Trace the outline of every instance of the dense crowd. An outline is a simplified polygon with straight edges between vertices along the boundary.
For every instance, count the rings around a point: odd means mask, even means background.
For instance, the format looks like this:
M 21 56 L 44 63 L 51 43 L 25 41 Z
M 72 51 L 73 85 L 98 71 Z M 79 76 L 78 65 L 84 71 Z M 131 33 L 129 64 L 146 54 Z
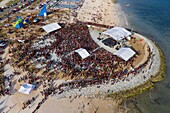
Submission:
M 128 75 L 131 71 L 130 68 L 133 68 L 133 61 L 135 60 L 136 56 L 128 61 L 129 62 L 126 62 L 109 52 L 104 49 L 99 47 L 91 38 L 89 33 L 88 28 L 85 24 L 80 22 L 81 23 L 66 25 L 64 27 L 57 31 L 52 33 L 45 36 L 41 36 L 38 40 L 34 41 L 34 43 L 30 43 L 20 46 L 19 50 L 23 50 L 19 55 L 14 53 L 14 57 L 18 56 L 22 56 L 18 59 L 21 60 L 26 59 L 26 61 L 29 61 L 38 68 L 43 69 L 44 67 L 47 71 L 47 72 L 53 69 L 55 69 L 58 73 L 60 69 L 63 73 L 63 77 L 71 76 L 71 78 L 75 78 L 80 77 L 85 79 L 90 78 L 99 78 L 105 76 L 109 77 L 110 78 L 120 78 L 120 79 L 124 77 L 124 75 Z M 85 59 L 83 59 L 75 52 L 74 51 L 79 48 L 83 48 L 87 50 L 90 54 L 90 56 Z
M 19 60 L 14 63 L 22 67 L 27 71 L 30 71 L 29 66 L 33 65 L 40 70 L 45 68 L 47 74 L 51 70 L 55 70 L 56 73 L 63 72 L 63 77 L 70 77 L 77 80 L 79 79 L 83 81 L 89 81 L 90 84 L 93 84 L 93 81 L 97 81 L 102 84 L 106 80 L 111 80 L 109 79 L 115 80 L 117 79 L 122 80 L 126 78 L 130 73 L 134 73 L 134 76 L 142 68 L 146 66 L 147 62 L 143 64 L 136 68 L 134 68 L 133 63 L 135 60 L 136 56 L 135 56 L 127 62 L 124 61 L 111 53 L 100 47 L 94 42 L 90 36 L 87 25 L 80 22 L 75 24 L 63 25 L 61 29 L 57 31 L 47 35 L 38 37 L 32 41 L 22 44 L 17 47 L 10 50 L 13 54 L 14 59 L 15 58 Z M 81 58 L 78 53 L 75 52 L 75 49 L 83 48 L 87 50 L 90 54 L 90 56 L 84 59 Z M 30 79 L 29 83 L 31 83 L 35 80 Z M 24 61 L 22 64 L 18 62 Z M 33 73 L 36 69 L 32 69 Z M 79 80 L 78 84 L 81 83 Z M 28 65 L 28 60 L 30 62 Z
M 121 70 L 121 74 L 127 72 L 127 70 L 123 68 L 128 65 L 130 66 L 130 62 L 131 64 L 133 59 L 132 59 L 128 62 L 126 62 L 115 56 L 111 53 L 106 51 L 105 49 L 101 48 L 95 43 L 94 42 L 90 36 L 88 29 L 86 25 L 82 23 L 78 23 L 80 24 L 73 24 L 61 29 L 56 32 L 51 34 L 47 36 L 43 39 L 45 41 L 38 41 L 38 44 L 34 44 L 33 47 L 34 51 L 31 55 L 30 53 L 30 58 L 32 58 L 32 61 L 36 61 L 37 65 L 39 63 L 43 64 L 44 63 L 46 64 L 44 65 L 47 70 L 50 68 L 50 69 L 54 69 L 61 70 L 64 74 L 65 72 L 64 76 L 71 76 L 71 78 L 78 77 L 76 76 L 82 75 L 86 78 L 92 77 L 95 78 L 102 76 L 114 76 L 117 71 Z M 76 53 L 74 51 L 79 48 L 83 48 L 87 50 L 90 54 L 89 58 L 84 59 L 80 59 L 82 58 Z M 52 54 L 52 53 L 56 54 L 56 60 L 51 60 Z M 52 40 L 54 40 L 55 39 L 54 43 Z M 51 40 L 48 39 L 51 38 Z
M 107 51 L 103 48 L 99 47 L 93 40 L 91 37 L 86 24 L 79 22 L 80 23 L 65 25 L 59 30 L 50 34 L 36 38 L 34 35 L 30 41 L 27 40 L 23 43 L 15 44 L 10 47 L 9 52 L 13 54 L 9 55 L 13 58 L 10 60 L 15 62 L 11 62 L 11 65 L 15 65 L 14 67 L 22 68 L 24 71 L 28 71 L 29 73 L 19 78 L 18 83 L 23 81 L 30 84 L 35 84 L 36 88 L 43 84 L 43 91 L 40 93 L 45 96 L 42 101 L 38 105 L 34 112 L 39 109 L 42 103 L 46 100 L 49 95 L 54 94 L 60 94 L 67 90 L 77 88 L 82 89 L 80 88 L 93 85 L 104 84 L 108 84 L 110 81 L 112 85 L 113 84 L 121 80 L 125 80 L 129 74 L 133 74 L 134 76 L 138 73 L 142 71 L 143 68 L 147 65 L 149 60 L 152 59 L 152 53 L 148 47 L 149 54 L 148 60 L 142 64 L 138 67 L 134 68 L 133 62 L 135 61 L 137 56 L 135 56 L 127 62 Z M 74 81 L 67 82 L 54 86 L 54 79 L 50 76 L 35 76 L 36 72 L 35 73 L 36 69 L 40 70 L 45 69 L 46 74 L 52 70 L 56 73 L 62 72 L 64 77 L 70 77 Z M 90 54 L 90 56 L 84 59 L 81 58 L 79 54 L 74 51 L 80 48 L 85 48 Z M 3 95 L 7 94 L 10 95 L 11 93 L 10 89 L 6 89 L 4 90 L 0 90 L 0 94 Z M 35 100 L 34 98 L 23 104 L 23 110 Z M 8 77 L 5 77 L 5 80 L 8 80 L 11 86 L 12 83 Z M 14 75 L 19 75 L 20 73 L 15 72 Z M 29 68 L 33 66 L 32 70 Z

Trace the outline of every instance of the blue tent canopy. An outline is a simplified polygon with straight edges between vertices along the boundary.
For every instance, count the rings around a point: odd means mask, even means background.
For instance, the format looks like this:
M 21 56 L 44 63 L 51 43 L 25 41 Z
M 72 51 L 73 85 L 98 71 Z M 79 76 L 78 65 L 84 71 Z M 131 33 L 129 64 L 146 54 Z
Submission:
M 45 3 L 39 14 L 37 15 L 39 16 L 43 16 L 47 15 L 47 12 L 46 5 Z
M 22 22 L 21 22 L 17 24 L 16 24 L 15 28 L 19 28 L 18 29 L 24 26 L 23 21 L 22 19 Z

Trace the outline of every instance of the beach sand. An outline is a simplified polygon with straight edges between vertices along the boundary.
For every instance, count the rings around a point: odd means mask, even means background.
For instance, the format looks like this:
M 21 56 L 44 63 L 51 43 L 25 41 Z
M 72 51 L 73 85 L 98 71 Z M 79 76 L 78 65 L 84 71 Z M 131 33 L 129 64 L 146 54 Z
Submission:
M 78 98 L 67 98 L 59 99 L 49 98 L 42 106 L 38 112 L 41 113 L 73 113 L 95 113 L 96 110 L 96 113 L 124 113 L 124 109 L 123 109 L 118 106 L 120 102 L 121 101 L 114 101 L 111 99 L 96 99 L 98 98 L 89 99 L 85 97 L 82 97 Z
M 110 0 L 85 0 L 85 1 L 82 7 L 77 11 L 78 13 L 78 20 L 80 20 L 86 22 L 93 22 L 95 23 L 108 25 L 113 26 L 126 26 L 128 25 L 127 22 L 125 15 L 121 10 L 121 8 L 119 4 L 115 4 Z

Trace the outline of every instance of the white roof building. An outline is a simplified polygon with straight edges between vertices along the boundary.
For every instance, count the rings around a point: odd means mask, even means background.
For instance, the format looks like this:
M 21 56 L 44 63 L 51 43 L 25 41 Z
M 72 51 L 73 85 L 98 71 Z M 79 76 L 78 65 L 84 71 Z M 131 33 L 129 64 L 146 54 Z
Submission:
M 20 92 L 26 94 L 30 94 L 30 93 L 35 87 L 35 85 L 29 84 L 23 84 L 20 88 L 18 92 Z
M 126 61 L 127 61 L 136 54 L 131 48 L 127 48 L 126 46 L 126 48 L 124 47 L 122 48 L 121 48 L 117 51 L 114 53 L 113 54 L 121 58 Z
M 52 23 L 44 26 L 41 27 L 48 33 L 52 32 L 61 28 L 62 27 L 58 24 L 56 23 Z
M 119 41 L 125 38 L 126 37 L 131 36 L 129 35 L 133 34 L 124 28 L 120 27 L 116 27 L 112 28 L 104 32 L 103 33 L 103 34 L 108 35 L 114 39 L 114 40 Z
M 87 58 L 89 55 L 90 57 L 90 55 L 86 49 L 80 48 L 74 51 L 77 52 L 81 57 L 83 59 Z

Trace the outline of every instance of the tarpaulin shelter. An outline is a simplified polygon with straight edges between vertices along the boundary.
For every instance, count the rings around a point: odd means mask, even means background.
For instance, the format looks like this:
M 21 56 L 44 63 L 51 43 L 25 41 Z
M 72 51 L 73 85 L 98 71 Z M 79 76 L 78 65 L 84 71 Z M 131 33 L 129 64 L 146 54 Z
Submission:
M 126 28 L 119 27 L 115 27 L 113 28 L 112 28 L 104 32 L 103 33 L 103 34 L 108 35 L 114 39 L 114 40 L 119 41 L 123 39 L 128 37 L 129 40 L 129 37 L 132 33 L 125 29 Z
M 56 23 L 52 23 L 44 26 L 41 27 L 48 33 L 52 32 L 61 28 L 62 27 L 58 24 Z
M 74 51 L 77 52 L 81 57 L 83 59 L 87 58 L 89 55 L 90 57 L 90 55 L 86 49 L 80 48 Z
M 47 16 L 47 12 L 46 5 L 45 3 L 43 7 L 41 10 L 38 15 L 39 16 Z
M 23 22 L 25 21 L 20 17 L 17 17 L 17 19 L 15 23 L 14 22 L 13 27 L 18 28 L 20 28 L 24 26 Z
M 20 92 L 26 94 L 30 94 L 30 93 L 35 87 L 35 85 L 29 84 L 23 84 L 20 88 L 18 92 Z
M 14 27 L 19 29 L 20 28 L 24 26 L 23 22 L 21 22 L 16 24 L 15 23 Z
M 131 48 L 127 47 L 123 47 L 121 48 L 117 51 L 114 53 L 113 54 L 121 58 L 126 61 L 127 61 L 132 57 L 136 54 L 135 53 Z

